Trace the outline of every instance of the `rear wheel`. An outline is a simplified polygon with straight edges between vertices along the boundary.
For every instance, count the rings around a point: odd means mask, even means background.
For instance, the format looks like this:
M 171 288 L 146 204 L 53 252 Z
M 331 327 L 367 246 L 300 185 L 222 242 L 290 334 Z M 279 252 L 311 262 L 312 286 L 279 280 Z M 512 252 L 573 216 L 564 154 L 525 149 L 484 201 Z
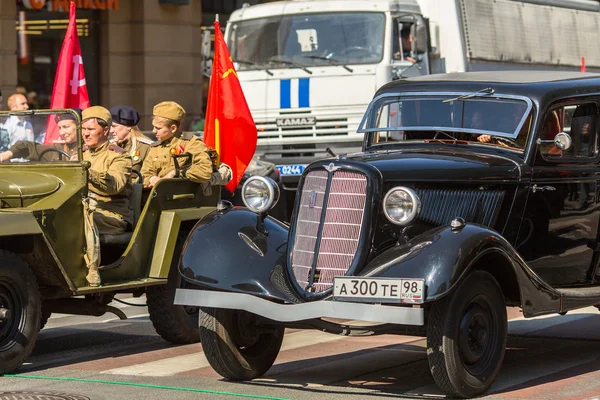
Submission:
M 32 351 L 38 335 L 41 315 L 40 295 L 36 279 L 28 264 L 15 254 L 0 249 L 0 375 L 12 372 L 19 368 Z
M 488 272 L 476 271 L 465 278 L 454 292 L 442 299 L 432 304 L 428 320 L 427 333 L 427 351 L 430 369 L 436 384 L 450 396 L 464 398 L 470 398 L 484 393 L 492 384 L 501 367 L 505 351 L 507 331 L 507 317 L 503 293 L 495 279 Z
M 168 277 L 168 283 L 164 285 L 147 287 L 147 304 L 150 318 L 157 333 L 165 340 L 174 344 L 188 344 L 200 342 L 199 323 L 199 307 L 193 307 L 173 305 L 175 293 L 178 288 L 185 287 L 185 282 L 180 275 L 178 269 L 179 257 L 184 244 L 184 240 L 180 238 L 177 243 Z
M 203 350 L 210 364 L 217 373 L 230 380 L 249 380 L 257 378 L 265 374 L 273 364 L 280 350 L 284 334 L 284 327 L 264 324 L 258 316 L 244 311 L 212 308 L 201 308 L 200 315 L 200 333 Z

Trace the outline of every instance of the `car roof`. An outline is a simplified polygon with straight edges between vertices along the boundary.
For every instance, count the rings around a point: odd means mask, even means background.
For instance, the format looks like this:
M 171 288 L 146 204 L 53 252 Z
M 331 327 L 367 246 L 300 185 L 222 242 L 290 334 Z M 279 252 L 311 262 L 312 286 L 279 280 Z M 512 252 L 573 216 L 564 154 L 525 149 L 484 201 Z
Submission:
M 600 74 L 579 72 L 561 71 L 547 71 L 523 70 L 521 71 L 494 71 L 455 73 L 426 75 L 402 79 L 390 82 L 380 88 L 375 96 L 405 92 L 425 92 L 472 93 L 490 87 L 498 94 L 503 94 L 523 96 L 530 98 L 536 103 L 544 103 L 551 102 L 562 97 L 600 93 Z

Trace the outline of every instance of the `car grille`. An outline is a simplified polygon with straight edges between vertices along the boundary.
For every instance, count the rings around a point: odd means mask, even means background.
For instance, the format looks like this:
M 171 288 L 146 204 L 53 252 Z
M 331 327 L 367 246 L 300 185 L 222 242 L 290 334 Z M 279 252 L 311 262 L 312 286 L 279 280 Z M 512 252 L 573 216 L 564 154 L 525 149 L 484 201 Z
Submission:
M 263 139 L 288 139 L 306 137 L 314 138 L 330 136 L 346 136 L 349 132 L 347 118 L 318 118 L 314 126 L 302 126 L 278 127 L 275 120 L 263 121 L 257 121 L 256 124 L 258 132 L 258 138 L 259 142 Z
M 422 208 L 419 217 L 420 220 L 438 225 L 445 225 L 450 223 L 454 218 L 459 217 L 464 219 L 468 222 L 477 223 L 492 228 L 496 218 L 504 197 L 506 191 L 498 190 L 491 191 L 475 190 L 429 190 L 417 189 L 416 191 L 421 200 Z
M 325 291 L 332 286 L 334 277 L 345 275 L 354 260 L 359 243 L 366 203 L 367 177 L 362 173 L 338 170 L 330 174 L 323 169 L 310 172 L 306 175 L 299 203 L 299 207 L 291 250 L 292 269 L 296 280 L 302 289 L 317 293 Z

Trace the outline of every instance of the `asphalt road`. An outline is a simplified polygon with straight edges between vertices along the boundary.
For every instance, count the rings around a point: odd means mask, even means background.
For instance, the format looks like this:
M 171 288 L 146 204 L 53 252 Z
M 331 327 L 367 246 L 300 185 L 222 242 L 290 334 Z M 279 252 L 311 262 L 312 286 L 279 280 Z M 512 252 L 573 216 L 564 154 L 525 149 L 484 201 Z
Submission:
M 117 304 L 131 318 L 122 322 L 108 314 L 100 318 L 54 315 L 41 333 L 33 354 L 17 375 L 0 377 L 0 400 L 40 398 L 49 399 L 205 399 L 254 398 L 323 400 L 336 399 L 438 399 L 444 395 L 437 389 L 429 372 L 423 338 L 403 336 L 341 337 L 315 331 L 287 330 L 282 350 L 275 364 L 263 378 L 244 383 L 227 382 L 216 375 L 203 355 L 201 345 L 174 346 L 165 342 L 155 333 L 144 307 L 130 307 Z M 555 399 L 600 400 L 600 312 L 593 307 L 564 315 L 524 320 L 518 317 L 510 321 L 508 348 L 502 370 L 486 399 Z M 134 300 L 143 304 L 144 298 Z

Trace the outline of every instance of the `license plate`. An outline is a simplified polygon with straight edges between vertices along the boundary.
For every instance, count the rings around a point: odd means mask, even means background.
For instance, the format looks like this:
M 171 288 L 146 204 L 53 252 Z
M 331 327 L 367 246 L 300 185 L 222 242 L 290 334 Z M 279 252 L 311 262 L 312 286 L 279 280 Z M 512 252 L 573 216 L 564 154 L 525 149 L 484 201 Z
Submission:
M 367 301 L 372 302 L 376 301 L 389 302 L 414 303 L 423 303 L 424 279 L 408 279 L 368 278 L 346 277 L 336 277 L 334 280 L 334 288 L 333 295 L 334 299 L 339 300 Z
M 277 165 L 276 168 L 278 169 L 281 176 L 285 176 L 302 175 L 303 172 L 305 167 L 304 165 Z

